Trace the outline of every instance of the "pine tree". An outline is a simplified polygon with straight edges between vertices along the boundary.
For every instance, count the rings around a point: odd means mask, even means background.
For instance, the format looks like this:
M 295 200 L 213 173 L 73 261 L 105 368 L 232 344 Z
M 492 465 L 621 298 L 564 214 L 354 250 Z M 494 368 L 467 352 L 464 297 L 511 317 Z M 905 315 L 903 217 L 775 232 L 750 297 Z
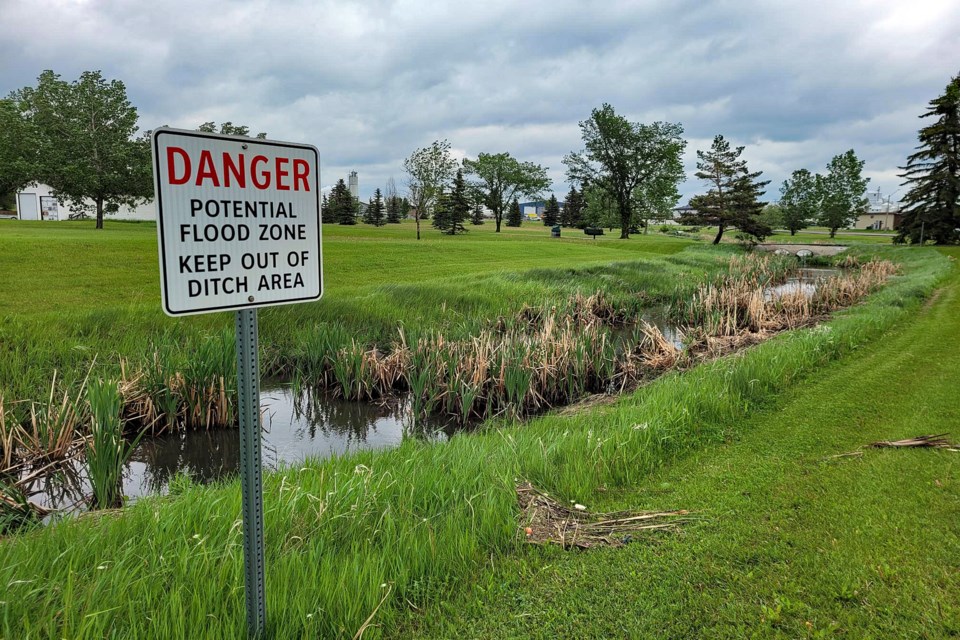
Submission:
M 451 224 L 451 201 L 450 196 L 445 190 L 441 190 L 436 199 L 436 203 L 433 211 L 432 226 L 437 229 L 444 232 L 449 231 Z
M 385 225 L 384 208 L 381 191 L 377 188 L 374 195 L 369 201 L 363 219 L 365 223 L 379 227 Z
M 386 204 L 386 222 L 392 224 L 397 224 L 401 222 L 400 208 L 401 202 L 397 196 L 387 197 Z
M 477 226 L 485 224 L 484 209 L 483 202 L 477 201 L 473 206 L 471 214 L 471 224 Z
M 559 204 L 554 194 L 551 194 L 544 209 L 542 219 L 544 226 L 548 226 L 552 227 L 558 224 L 559 220 L 560 212 Z
M 342 225 L 352 225 L 356 224 L 357 205 L 343 179 L 340 179 L 332 190 L 328 199 L 329 218 L 331 222 L 336 222 Z
M 930 239 L 939 244 L 960 243 L 960 157 L 960 75 L 951 79 L 942 96 L 931 101 L 927 111 L 920 118 L 936 118 L 931 124 L 921 129 L 918 134 L 919 144 L 915 153 L 910 155 L 900 177 L 904 178 L 909 189 L 902 202 L 904 216 L 895 241 L 916 243 Z
M 337 221 L 332 212 L 330 208 L 330 205 L 327 194 L 323 194 L 322 198 L 321 211 L 322 223 L 333 223 Z
M 506 219 L 506 226 L 511 227 L 520 227 L 522 223 L 522 215 L 519 204 L 519 200 L 515 198 L 512 202 L 508 211 Z
M 447 232 L 451 235 L 458 233 L 463 233 L 467 231 L 463 224 L 470 217 L 471 207 L 467 190 L 467 186 L 464 180 L 462 170 L 459 168 L 453 182 L 453 187 L 449 197 L 449 226 Z
M 769 235 L 772 231 L 758 218 L 763 206 L 758 199 L 764 192 L 763 188 L 770 181 L 755 181 L 763 172 L 749 172 L 745 160 L 740 159 L 744 146 L 732 149 L 722 135 L 716 135 L 709 151 L 697 151 L 698 162 L 696 176 L 711 186 L 706 194 L 695 196 L 688 203 L 696 211 L 684 217 L 684 223 L 719 227 L 712 244 L 718 244 L 727 228 L 734 227 L 745 233 L 757 237 Z
M 583 207 L 583 199 L 582 192 L 578 192 L 576 187 L 571 187 L 570 191 L 567 195 L 564 207 L 561 213 L 560 220 L 561 225 L 567 227 L 580 227 Z
M 401 201 L 400 210 L 401 219 L 405 219 L 409 216 L 411 209 L 411 205 L 407 197 L 403 197 Z

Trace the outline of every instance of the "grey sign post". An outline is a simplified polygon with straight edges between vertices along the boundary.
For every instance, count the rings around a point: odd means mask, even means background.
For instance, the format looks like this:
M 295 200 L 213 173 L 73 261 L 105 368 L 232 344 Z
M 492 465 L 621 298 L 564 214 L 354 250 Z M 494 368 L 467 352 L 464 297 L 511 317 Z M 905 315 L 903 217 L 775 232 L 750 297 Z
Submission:
M 153 132 L 152 145 L 163 310 L 172 316 L 235 310 L 243 536 L 247 624 L 250 637 L 261 636 L 266 626 L 263 501 L 262 497 L 257 308 L 318 300 L 323 292 L 319 165 L 317 148 L 306 145 L 160 128 Z
M 246 607 L 248 629 L 251 635 L 257 635 L 263 630 L 266 618 L 265 601 L 263 541 L 263 500 L 262 496 L 259 391 L 258 324 L 256 308 L 236 311 L 236 337 L 238 392 L 238 410 L 240 437 L 240 471 L 242 490 L 242 511 L 244 550 Z

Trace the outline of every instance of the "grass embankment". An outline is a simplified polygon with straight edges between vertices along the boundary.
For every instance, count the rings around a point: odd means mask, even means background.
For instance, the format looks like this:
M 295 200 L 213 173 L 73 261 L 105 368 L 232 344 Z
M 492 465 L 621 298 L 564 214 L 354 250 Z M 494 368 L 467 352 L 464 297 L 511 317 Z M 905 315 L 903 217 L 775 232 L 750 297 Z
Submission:
M 597 510 L 686 508 L 701 514 L 703 520 L 683 532 L 619 548 L 570 553 L 556 548 L 536 548 L 490 565 L 466 594 L 412 615 L 390 636 L 460 638 L 554 638 L 572 634 L 580 638 L 945 638 L 960 635 L 960 453 L 926 449 L 865 449 L 861 457 L 831 458 L 873 442 L 951 431 L 956 442 L 960 405 L 960 371 L 953 346 L 960 342 L 960 276 L 956 269 L 939 296 L 879 341 L 861 347 L 856 354 L 820 369 L 815 380 L 791 388 L 729 431 L 727 443 L 708 446 L 651 474 L 634 487 L 602 494 L 572 494 Z
M 864 304 L 842 313 L 826 327 L 790 332 L 740 354 L 662 378 L 610 407 L 567 417 L 548 416 L 525 425 L 458 438 L 440 447 L 409 440 L 393 451 L 359 453 L 268 475 L 265 481 L 268 617 L 273 637 L 351 637 L 382 601 L 366 638 L 395 627 L 409 606 L 425 607 L 458 590 L 487 563 L 497 565 L 517 550 L 514 482 L 521 477 L 560 497 L 595 504 L 601 487 L 611 492 L 638 485 L 670 459 L 740 434 L 746 417 L 825 364 L 875 339 L 896 322 L 911 317 L 948 267 L 945 259 L 931 252 L 889 251 L 906 264 L 906 273 Z M 142 500 L 118 517 L 87 517 L 0 542 L 0 584 L 8 585 L 0 610 L 0 633 L 8 637 L 234 637 L 243 634 L 242 563 L 238 485 L 193 487 L 174 498 Z
M 317 303 L 265 309 L 259 314 L 264 373 L 291 369 L 308 339 L 324 332 L 387 345 L 398 338 L 398 325 L 412 332 L 442 330 L 451 337 L 475 334 L 479 324 L 519 310 L 523 305 L 560 301 L 578 289 L 590 293 L 602 287 L 612 295 L 630 296 L 640 289 L 651 292 L 653 300 L 673 295 L 673 275 L 687 282 L 721 266 L 718 253 L 691 248 L 690 241 L 650 236 L 626 242 L 612 239 L 589 240 L 577 235 L 559 240 L 548 238 L 548 229 L 531 227 L 495 234 L 490 224 L 474 228 L 464 237 L 448 237 L 427 230 L 425 240 L 415 241 L 411 224 L 382 227 L 324 225 L 326 295 Z M 102 375 L 116 375 L 121 355 L 135 367 L 151 360 L 157 350 L 167 368 L 200 377 L 208 370 L 232 372 L 233 354 L 221 347 L 232 345 L 233 317 L 228 313 L 170 320 L 160 311 L 155 226 L 151 224 L 109 223 L 104 231 L 93 230 L 92 223 L 0 223 L 0 272 L 7 274 L 0 282 L 0 392 L 8 401 L 46 396 L 54 369 L 69 383 L 82 378 L 95 355 Z

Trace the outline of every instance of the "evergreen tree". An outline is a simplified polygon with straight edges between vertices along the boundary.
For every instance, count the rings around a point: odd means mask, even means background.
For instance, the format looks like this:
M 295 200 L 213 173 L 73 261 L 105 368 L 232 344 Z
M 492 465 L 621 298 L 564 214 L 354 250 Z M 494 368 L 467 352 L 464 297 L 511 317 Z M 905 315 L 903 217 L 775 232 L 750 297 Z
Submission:
M 960 242 L 960 161 L 960 74 L 952 79 L 941 96 L 931 101 L 927 111 L 920 118 L 935 118 L 934 122 L 918 131 L 919 145 L 909 157 L 901 175 L 909 189 L 902 202 L 904 216 L 895 241 L 916 243 L 929 238 L 939 244 Z
M 830 229 L 830 238 L 834 237 L 837 229 L 852 227 L 859 216 L 868 210 L 868 201 L 864 196 L 870 178 L 863 178 L 861 174 L 865 162 L 857 158 L 852 148 L 845 153 L 835 156 L 827 166 L 828 171 L 825 176 L 818 176 L 820 203 L 820 213 L 817 220 L 820 225 Z
M 793 172 L 791 178 L 784 181 L 780 189 L 781 196 L 780 203 L 783 224 L 793 236 L 799 230 L 806 228 L 817 215 L 820 204 L 820 193 L 816 176 L 806 169 L 800 169 Z
M 386 204 L 386 222 L 392 224 L 397 224 L 401 222 L 401 216 L 400 212 L 401 202 L 397 196 L 387 197 Z
M 762 172 L 749 172 L 745 160 L 740 159 L 744 146 L 732 149 L 722 135 L 716 135 L 709 151 L 697 151 L 697 177 L 706 182 L 710 187 L 707 193 L 692 197 L 689 204 L 696 211 L 682 218 L 684 223 L 705 226 L 718 226 L 718 231 L 712 243 L 718 245 L 726 228 L 735 227 L 747 234 L 762 238 L 771 233 L 771 229 L 758 219 L 763 207 L 757 198 L 764 193 L 763 187 L 770 181 L 756 181 Z
M 433 227 L 441 231 L 446 232 L 451 228 L 451 200 L 450 196 L 446 191 L 441 189 L 439 193 L 436 197 L 436 201 L 434 207 L 432 222 Z
M 583 208 L 583 197 L 582 192 L 578 192 L 576 187 L 571 187 L 570 191 L 567 195 L 564 207 L 561 213 L 560 222 L 564 227 L 580 227 Z
M 329 218 L 331 222 L 336 222 L 342 225 L 352 225 L 356 224 L 356 203 L 342 177 L 333 188 L 328 199 Z
M 510 205 L 506 218 L 506 226 L 511 227 L 520 227 L 522 223 L 522 215 L 519 204 L 519 200 L 515 198 Z
M 363 217 L 364 222 L 378 227 L 383 226 L 386 222 L 384 214 L 384 206 L 380 189 L 377 188 L 373 197 L 370 199 Z
M 559 204 L 554 194 L 551 194 L 544 209 L 542 219 L 544 226 L 548 226 L 552 227 L 558 224 L 559 220 L 560 212 Z
M 464 227 L 464 222 L 470 217 L 471 208 L 467 186 L 464 180 L 462 170 L 458 169 L 453 182 L 453 187 L 449 197 L 449 226 L 446 232 L 452 235 L 459 233 L 463 233 L 468 230 Z
M 332 214 L 328 197 L 325 192 L 322 197 L 321 210 L 321 217 L 323 223 L 331 223 L 336 222 L 336 218 Z
M 403 197 L 401 201 L 400 210 L 401 218 L 406 218 L 410 215 L 411 205 L 407 197 Z
M 481 199 L 477 199 L 473 206 L 471 214 L 471 224 L 476 226 L 483 225 L 485 221 L 484 218 L 484 207 Z

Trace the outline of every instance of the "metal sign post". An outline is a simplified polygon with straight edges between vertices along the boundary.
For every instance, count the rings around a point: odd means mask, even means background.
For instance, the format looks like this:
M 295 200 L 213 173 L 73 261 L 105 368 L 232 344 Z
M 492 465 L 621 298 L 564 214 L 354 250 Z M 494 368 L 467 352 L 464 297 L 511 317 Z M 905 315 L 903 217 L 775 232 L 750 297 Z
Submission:
M 265 608 L 263 520 L 259 394 L 258 326 L 256 308 L 236 311 L 236 340 L 238 387 L 238 406 L 240 437 L 240 468 L 242 491 L 242 507 L 247 625 L 251 637 L 257 637 L 263 630 L 266 617 Z
M 261 465 L 257 307 L 317 301 L 323 292 L 319 159 L 315 146 L 162 128 L 153 131 L 152 149 L 156 199 L 162 306 L 166 314 L 175 316 L 235 310 L 242 507 L 247 624 L 251 638 L 262 635 L 266 625 L 264 570 L 264 534 Z

